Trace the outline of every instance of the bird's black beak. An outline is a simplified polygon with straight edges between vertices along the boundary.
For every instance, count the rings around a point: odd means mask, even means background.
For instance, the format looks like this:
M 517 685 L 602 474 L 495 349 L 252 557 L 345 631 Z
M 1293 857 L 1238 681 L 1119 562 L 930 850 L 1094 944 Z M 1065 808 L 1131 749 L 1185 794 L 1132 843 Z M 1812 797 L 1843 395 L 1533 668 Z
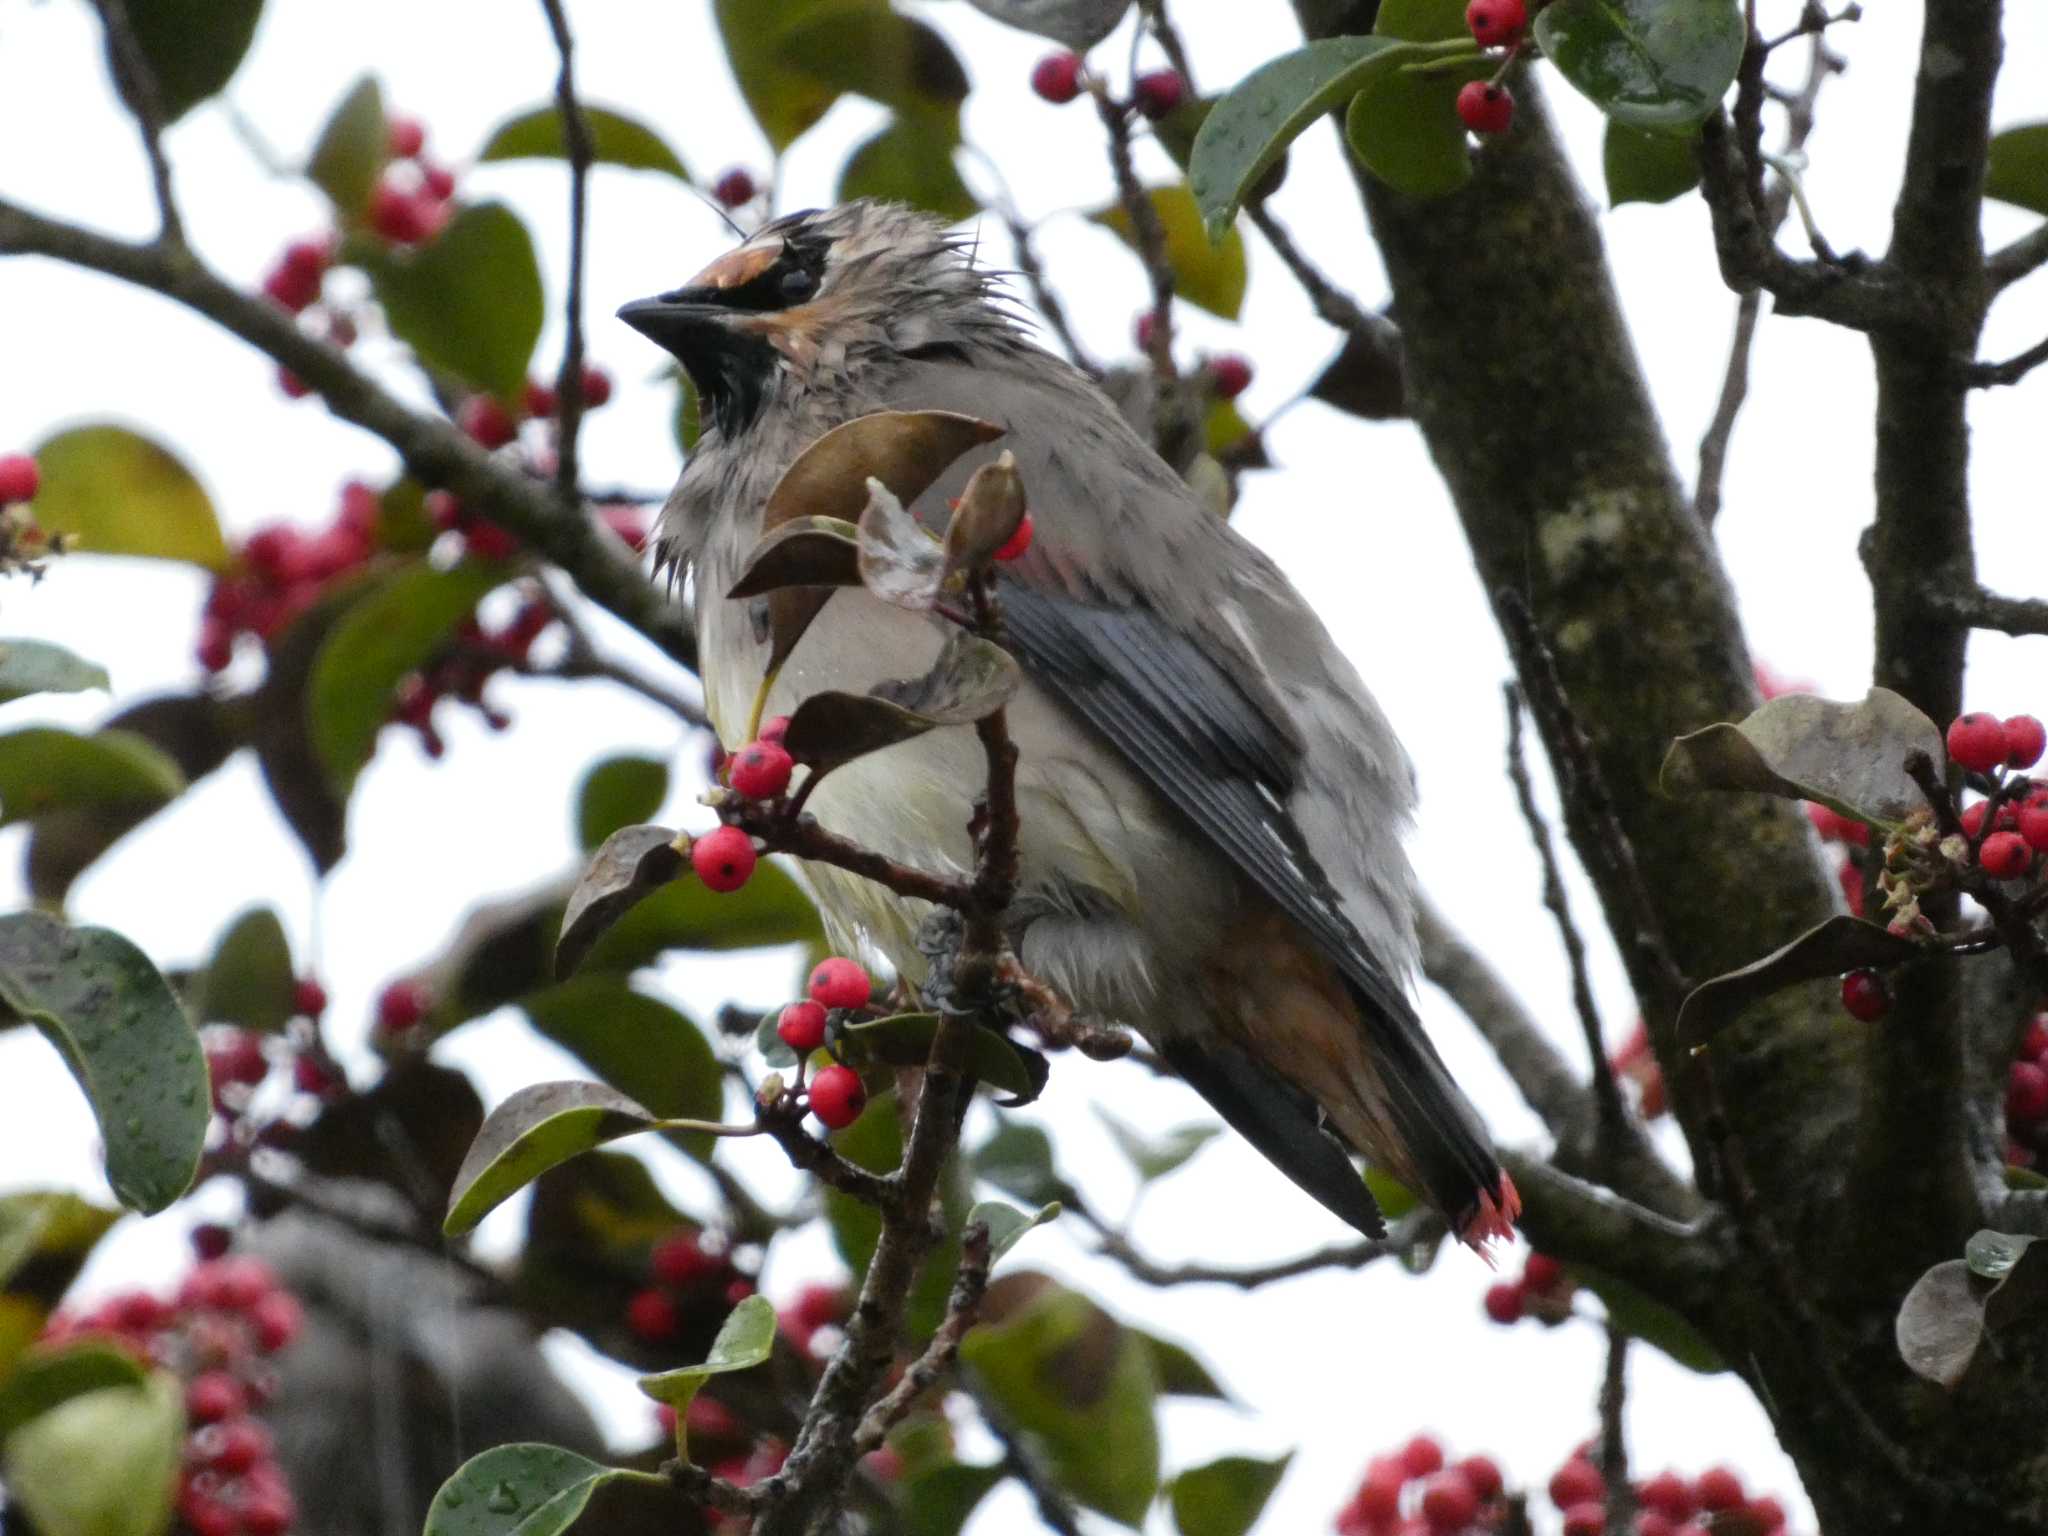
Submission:
M 702 358 L 705 353 L 731 337 L 722 320 L 728 311 L 716 302 L 715 291 L 707 288 L 686 288 L 624 304 L 617 312 L 617 317 L 687 364 Z

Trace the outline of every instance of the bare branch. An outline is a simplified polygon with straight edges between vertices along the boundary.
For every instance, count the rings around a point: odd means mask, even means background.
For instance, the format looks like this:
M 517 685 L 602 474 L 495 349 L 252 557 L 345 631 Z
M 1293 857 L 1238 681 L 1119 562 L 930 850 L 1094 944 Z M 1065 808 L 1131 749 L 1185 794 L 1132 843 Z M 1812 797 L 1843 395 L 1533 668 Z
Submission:
M 1919 594 L 1919 600 L 1957 625 L 2015 635 L 2048 635 L 2048 600 L 2015 598 L 1994 593 L 1972 582 L 1958 585 L 1931 583 Z
M 1268 1264 L 1237 1266 L 1190 1262 L 1172 1265 L 1159 1263 L 1140 1251 L 1123 1232 L 1111 1228 L 1079 1201 L 1067 1207 L 1100 1233 L 1096 1251 L 1114 1261 L 1140 1282 L 1161 1287 L 1195 1284 L 1219 1284 L 1247 1290 L 1317 1271 L 1358 1269 L 1387 1256 L 1397 1256 L 1443 1232 L 1441 1218 L 1420 1209 L 1395 1224 L 1386 1238 L 1348 1241 Z
M 94 0 L 105 29 L 109 60 L 117 90 L 137 125 L 148 158 L 160 225 L 158 240 L 165 247 L 181 250 L 186 246 L 182 221 L 175 198 L 169 162 L 161 140 L 167 123 L 157 82 L 130 20 L 125 0 Z
M 265 301 L 231 287 L 189 253 L 117 241 L 0 200 L 0 254 L 41 255 L 112 276 L 171 298 L 240 337 L 303 380 L 341 418 L 364 428 L 394 447 L 413 475 L 428 486 L 444 487 L 565 571 L 583 592 L 694 671 L 695 639 L 687 611 L 653 583 L 612 537 L 586 518 L 562 516 L 551 489 L 481 449 L 444 418 L 414 411 L 356 368 L 344 352 L 302 331 L 291 316 Z
M 1994 292 L 2001 291 L 2048 263 L 2048 220 L 2033 230 L 1988 255 L 1985 261 L 1985 274 Z
M 593 140 L 574 84 L 573 61 L 574 44 L 561 0 L 541 0 L 560 57 L 556 93 L 570 168 L 569 260 L 565 304 L 565 345 L 557 380 L 557 488 L 566 505 L 577 508 L 578 439 L 584 406 L 583 385 L 584 358 L 583 301 L 588 179 L 595 152 Z
M 1606 1328 L 1607 1346 L 1598 1409 L 1601 1428 L 1598 1449 L 1598 1462 L 1605 1485 L 1607 1528 L 1621 1533 L 1634 1529 L 1636 1502 L 1630 1482 L 1624 1419 L 1626 1400 L 1626 1370 L 1629 1335 L 1610 1320 Z
M 1973 387 L 1987 387 L 2016 384 L 2036 367 L 2048 361 L 2048 337 L 2004 362 L 1995 363 L 1975 362 L 1964 371 L 1967 382 Z
M 963 1232 L 960 1262 L 944 1316 L 922 1355 L 907 1367 L 901 1380 L 868 1411 L 854 1437 L 854 1450 L 862 1455 L 880 1446 L 887 1434 L 938 1381 L 952 1367 L 965 1334 L 975 1321 L 988 1284 L 991 1265 L 990 1233 L 985 1223 L 975 1222 Z

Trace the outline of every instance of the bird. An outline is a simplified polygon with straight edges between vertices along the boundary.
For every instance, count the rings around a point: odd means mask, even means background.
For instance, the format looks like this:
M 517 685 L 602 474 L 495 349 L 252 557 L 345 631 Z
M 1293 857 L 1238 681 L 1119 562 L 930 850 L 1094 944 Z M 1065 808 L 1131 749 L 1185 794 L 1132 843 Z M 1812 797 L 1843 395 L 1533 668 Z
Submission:
M 910 207 L 863 199 L 771 219 L 680 287 L 623 305 L 618 317 L 676 358 L 699 394 L 702 431 L 655 526 L 656 560 L 692 590 L 707 714 L 729 749 L 757 722 L 825 689 L 856 691 L 924 672 L 944 641 L 937 624 L 852 586 L 835 590 L 771 680 L 767 626 L 759 608 L 726 596 L 760 535 L 762 511 L 779 478 L 808 445 L 833 428 L 876 411 L 951 410 L 995 424 L 1002 437 L 961 459 L 909 509 L 937 529 L 971 471 L 1006 450 L 1020 472 L 1035 532 L 1025 555 L 996 569 L 1005 640 L 1025 679 L 1008 705 L 1019 809 L 1019 884 L 1006 935 L 1021 963 L 1087 1017 L 1128 1025 L 1247 1142 L 1339 1219 L 1373 1238 L 1387 1229 L 1353 1155 L 1402 1183 L 1476 1250 L 1511 1234 L 1521 1203 L 1481 1121 L 1431 1043 L 1407 994 L 1416 956 L 1413 876 L 1401 844 L 1415 806 L 1414 774 L 1389 722 L 1315 613 L 1277 566 L 1195 494 L 1080 370 L 1038 344 L 1028 317 L 965 235 Z M 806 802 L 821 824 L 900 860 L 963 874 L 973 867 L 968 821 L 986 781 L 986 760 L 971 728 L 940 729 L 833 770 Z M 833 940 L 867 945 L 911 979 L 924 975 L 917 904 L 832 866 L 803 866 Z

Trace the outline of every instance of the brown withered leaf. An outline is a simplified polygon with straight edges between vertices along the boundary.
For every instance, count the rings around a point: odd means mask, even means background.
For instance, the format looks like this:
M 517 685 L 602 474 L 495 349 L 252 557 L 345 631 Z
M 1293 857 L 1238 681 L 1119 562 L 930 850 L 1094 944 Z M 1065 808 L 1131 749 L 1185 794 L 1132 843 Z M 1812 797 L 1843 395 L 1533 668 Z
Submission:
M 947 527 L 944 542 L 945 576 L 984 569 L 1016 532 L 1026 513 L 1025 489 L 1013 454 L 1006 449 L 994 462 L 980 466 L 970 478 Z
M 804 516 L 782 524 L 763 536 L 746 560 L 739 577 L 725 595 L 732 599 L 743 599 L 792 587 L 835 587 L 860 585 L 856 525 L 837 518 Z
M 973 723 L 1007 704 L 1021 680 L 1021 673 L 1010 654 L 987 640 L 954 630 L 930 669 L 918 678 L 881 682 L 867 696 L 829 690 L 807 698 L 792 715 L 783 743 L 793 758 L 820 771 L 916 737 L 935 728 Z
M 674 830 L 649 824 L 618 829 L 599 848 L 569 897 L 554 954 L 557 977 L 570 976 L 604 932 L 639 901 L 678 876 L 686 861 L 675 845 L 677 834 Z

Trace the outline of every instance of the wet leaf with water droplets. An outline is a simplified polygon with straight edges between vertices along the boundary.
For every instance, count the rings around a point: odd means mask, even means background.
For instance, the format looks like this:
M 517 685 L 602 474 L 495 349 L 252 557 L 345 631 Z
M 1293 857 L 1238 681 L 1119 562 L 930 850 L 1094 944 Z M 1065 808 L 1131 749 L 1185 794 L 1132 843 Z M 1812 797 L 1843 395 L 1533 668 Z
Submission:
M 521 1443 L 496 1447 L 472 1458 L 443 1484 L 429 1510 L 422 1536 L 557 1536 L 574 1524 L 599 1486 L 628 1474 L 562 1448 L 545 1444 Z

